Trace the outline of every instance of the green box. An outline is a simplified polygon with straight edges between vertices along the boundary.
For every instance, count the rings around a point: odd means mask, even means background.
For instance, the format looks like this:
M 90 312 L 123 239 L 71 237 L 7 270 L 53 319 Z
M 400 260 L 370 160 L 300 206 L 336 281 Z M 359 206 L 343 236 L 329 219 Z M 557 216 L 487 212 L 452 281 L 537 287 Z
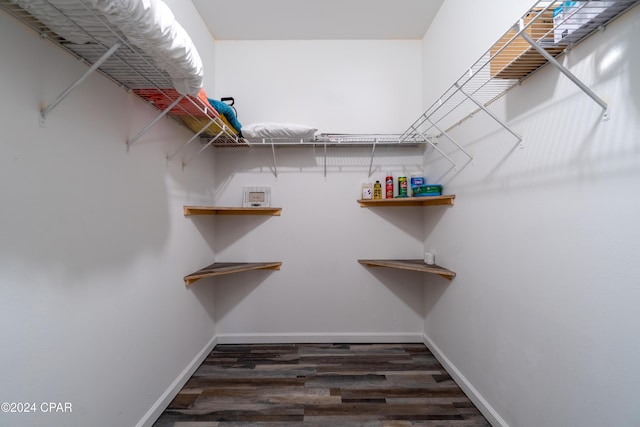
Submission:
M 432 184 L 430 185 L 423 185 L 416 187 L 412 187 L 412 196 L 416 197 L 425 196 L 437 196 L 442 194 L 442 186 L 437 184 Z

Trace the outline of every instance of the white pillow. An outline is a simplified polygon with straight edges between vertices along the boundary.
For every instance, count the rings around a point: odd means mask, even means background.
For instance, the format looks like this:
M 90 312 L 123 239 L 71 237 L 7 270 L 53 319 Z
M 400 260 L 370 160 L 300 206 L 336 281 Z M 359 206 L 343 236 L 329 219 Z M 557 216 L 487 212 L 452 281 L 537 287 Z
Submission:
M 290 138 L 313 139 L 318 129 L 308 126 L 299 124 L 283 123 L 264 122 L 262 123 L 255 123 L 242 126 L 242 132 L 243 136 L 249 138 Z

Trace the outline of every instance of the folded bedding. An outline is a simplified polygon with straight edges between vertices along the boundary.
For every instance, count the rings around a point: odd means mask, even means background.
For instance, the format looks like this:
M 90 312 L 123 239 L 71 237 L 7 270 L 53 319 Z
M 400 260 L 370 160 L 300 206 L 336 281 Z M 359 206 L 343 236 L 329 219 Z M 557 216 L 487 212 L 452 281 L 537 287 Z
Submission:
M 160 0 L 10 0 L 27 11 L 60 36 L 75 44 L 82 44 L 98 42 L 110 47 L 119 40 L 119 34 L 107 30 L 102 21 L 105 20 L 122 33 L 126 41 L 148 55 L 157 67 L 168 73 L 174 87 L 179 93 L 197 96 L 202 87 L 203 73 L 202 61 L 188 34 L 176 20 L 169 7 Z

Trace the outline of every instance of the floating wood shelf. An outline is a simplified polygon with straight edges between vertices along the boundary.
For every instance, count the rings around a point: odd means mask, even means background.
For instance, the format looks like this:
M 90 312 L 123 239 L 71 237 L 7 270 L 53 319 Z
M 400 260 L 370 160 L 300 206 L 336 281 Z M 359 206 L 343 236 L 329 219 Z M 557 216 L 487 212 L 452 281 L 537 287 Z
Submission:
M 431 196 L 411 197 L 388 199 L 380 199 L 376 200 L 366 199 L 359 199 L 358 202 L 361 207 L 392 206 L 425 206 L 448 205 L 453 205 L 454 203 L 455 195 L 443 195 L 439 196 Z
M 189 286 L 196 281 L 203 278 L 236 273 L 253 270 L 279 270 L 283 262 L 242 262 L 232 263 L 228 263 L 214 263 L 189 275 L 184 277 L 185 285 Z
M 359 263 L 370 267 L 385 267 L 398 269 L 409 270 L 427 273 L 436 274 L 446 279 L 451 280 L 456 276 L 456 273 L 440 266 L 436 265 L 429 265 L 418 259 L 414 260 L 384 260 L 378 259 L 374 260 L 368 259 L 366 260 L 358 260 Z
M 281 215 L 282 208 L 274 207 L 225 207 L 203 206 L 184 206 L 184 216 L 201 215 L 254 215 L 277 216 Z

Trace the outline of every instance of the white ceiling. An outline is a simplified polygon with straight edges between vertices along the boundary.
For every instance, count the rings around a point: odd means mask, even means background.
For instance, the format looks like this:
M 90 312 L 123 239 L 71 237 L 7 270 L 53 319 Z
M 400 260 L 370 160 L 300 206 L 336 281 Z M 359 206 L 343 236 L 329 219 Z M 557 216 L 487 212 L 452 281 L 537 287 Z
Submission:
M 328 39 L 421 39 L 427 30 L 433 18 L 444 0 L 251 0 L 192 0 L 203 20 L 216 40 L 305 40 Z

